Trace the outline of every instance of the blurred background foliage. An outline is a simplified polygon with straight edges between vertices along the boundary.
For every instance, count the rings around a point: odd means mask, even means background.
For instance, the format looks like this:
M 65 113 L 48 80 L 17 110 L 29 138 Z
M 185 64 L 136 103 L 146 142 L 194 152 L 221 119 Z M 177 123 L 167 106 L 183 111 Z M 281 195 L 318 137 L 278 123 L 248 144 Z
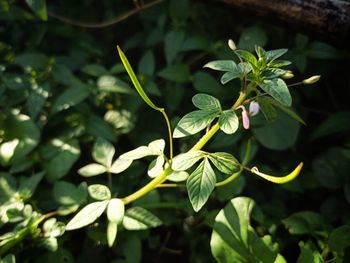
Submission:
M 307 125 L 302 125 L 279 111 L 271 111 L 269 124 L 257 118 L 248 132 L 241 130 L 232 137 L 221 133 L 207 146 L 207 150 L 224 150 L 240 158 L 248 139 L 252 138 L 253 146 L 252 163 L 273 174 L 285 173 L 301 160 L 306 164 L 299 178 L 285 186 L 277 186 L 247 174 L 216 190 L 206 206 L 198 214 L 192 211 L 184 189 L 157 189 L 134 203 L 150 210 L 162 220 L 163 226 L 156 229 L 118 233 L 117 244 L 110 250 L 106 245 L 104 220 L 80 231 L 67 232 L 54 242 L 55 234 L 44 236 L 33 234 L 31 239 L 25 239 L 11 250 L 18 262 L 179 262 L 213 262 L 210 247 L 211 226 L 217 213 L 234 196 L 250 196 L 260 209 L 253 213 L 252 225 L 260 235 L 270 234 L 280 247 L 280 253 L 290 262 L 322 262 L 337 257 L 338 262 L 349 262 L 350 254 L 350 208 L 350 165 L 349 52 L 274 23 L 267 23 L 245 13 L 239 15 L 221 2 L 179 0 L 159 1 L 150 8 L 143 8 L 143 1 L 119 0 L 49 1 L 46 8 L 44 1 L 1 0 L 0 5 L 0 194 L 0 235 L 13 231 L 15 226 L 28 224 L 40 213 L 44 214 L 65 207 L 68 215 L 88 201 L 85 179 L 77 174 L 77 170 L 91 161 L 91 149 L 96 138 L 101 137 L 113 143 L 118 155 L 158 138 L 166 138 L 166 127 L 158 113 L 150 110 L 135 93 L 117 55 L 116 44 L 120 45 L 133 65 L 145 89 L 159 106 L 166 107 L 174 125 L 186 112 L 192 111 L 191 98 L 197 92 L 210 94 L 220 99 L 223 106 L 229 106 L 239 93 L 239 83 L 220 84 L 218 75 L 201 67 L 212 59 L 235 59 L 226 43 L 228 38 L 233 38 L 239 48 L 253 50 L 256 44 L 268 49 L 289 48 L 286 58 L 294 63 L 290 67 L 296 77 L 288 83 L 297 82 L 311 75 L 319 74 L 323 77 L 316 85 L 292 87 L 293 107 L 303 118 Z M 139 161 L 123 174 L 113 176 L 113 191 L 118 197 L 130 194 L 149 180 L 145 174 L 148 163 Z M 175 153 L 189 148 L 199 137 L 193 136 L 175 142 Z M 117 18 L 132 10 L 137 10 L 117 23 L 106 26 L 99 23 Z M 106 184 L 108 178 L 101 176 L 88 179 L 87 184 L 99 183 Z M 61 222 L 67 222 L 70 216 L 56 216 Z

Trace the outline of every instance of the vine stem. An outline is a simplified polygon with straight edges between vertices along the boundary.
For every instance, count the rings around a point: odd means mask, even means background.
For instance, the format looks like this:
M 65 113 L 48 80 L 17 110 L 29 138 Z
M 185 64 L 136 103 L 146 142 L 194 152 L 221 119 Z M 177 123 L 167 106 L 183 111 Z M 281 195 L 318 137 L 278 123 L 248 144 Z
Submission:
M 170 166 L 169 166 L 150 182 L 132 194 L 120 199 L 122 200 L 124 204 L 128 204 L 143 196 L 154 189 L 159 185 L 166 181 L 167 176 L 171 174 L 173 171 Z M 220 128 L 219 124 L 218 123 L 214 124 L 211 128 L 189 151 L 193 151 L 202 149 L 206 144 L 215 134 Z M 233 111 L 234 110 L 241 105 L 242 105 L 247 95 L 244 91 L 241 91 L 239 96 L 238 98 L 232 107 Z

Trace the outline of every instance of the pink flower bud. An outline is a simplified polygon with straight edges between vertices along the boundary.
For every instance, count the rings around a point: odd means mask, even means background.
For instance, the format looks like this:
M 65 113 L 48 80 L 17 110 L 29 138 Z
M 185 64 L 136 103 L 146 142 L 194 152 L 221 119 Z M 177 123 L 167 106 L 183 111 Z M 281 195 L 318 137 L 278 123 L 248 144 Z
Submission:
M 243 125 L 244 129 L 249 129 L 250 125 L 249 115 L 247 111 L 244 106 L 239 106 L 238 108 L 242 109 L 242 117 Z
M 254 116 L 258 114 L 260 109 L 260 108 L 259 104 L 255 101 L 251 101 L 250 105 L 249 106 L 249 114 L 250 116 Z

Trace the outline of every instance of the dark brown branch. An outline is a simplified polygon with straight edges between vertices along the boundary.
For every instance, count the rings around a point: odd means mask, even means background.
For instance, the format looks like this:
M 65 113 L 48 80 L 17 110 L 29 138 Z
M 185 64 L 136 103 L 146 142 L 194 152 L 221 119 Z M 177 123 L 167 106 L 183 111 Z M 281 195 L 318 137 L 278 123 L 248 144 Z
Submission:
M 276 23 L 283 22 L 298 30 L 310 32 L 316 34 L 322 38 L 329 41 L 348 48 L 350 41 L 350 3 L 348 2 L 337 0 L 220 0 L 220 1 L 240 10 L 244 10 L 249 11 L 250 14 L 265 18 L 269 18 Z
M 111 20 L 97 23 L 89 23 L 78 21 L 73 20 L 69 18 L 59 15 L 51 11 L 48 11 L 49 16 L 50 16 L 68 24 L 79 27 L 88 28 L 99 28 L 108 27 L 116 24 L 142 11 L 160 3 L 164 1 L 165 0 L 155 0 L 151 2 L 141 5 L 140 5 L 134 9 L 126 13 Z

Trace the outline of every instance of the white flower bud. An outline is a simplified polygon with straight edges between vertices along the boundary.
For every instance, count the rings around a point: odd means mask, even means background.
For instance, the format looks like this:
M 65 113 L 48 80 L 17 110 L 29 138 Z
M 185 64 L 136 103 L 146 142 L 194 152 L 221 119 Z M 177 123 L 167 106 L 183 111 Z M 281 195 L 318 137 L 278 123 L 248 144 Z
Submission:
M 294 77 L 294 73 L 293 75 L 292 71 L 288 71 L 284 73 L 281 77 L 284 79 L 290 79 Z
M 321 75 L 317 75 L 313 76 L 307 79 L 305 79 L 301 82 L 306 85 L 307 85 L 315 83 L 320 79 Z
M 231 39 L 228 40 L 228 45 L 231 50 L 234 51 L 237 49 L 235 42 Z

